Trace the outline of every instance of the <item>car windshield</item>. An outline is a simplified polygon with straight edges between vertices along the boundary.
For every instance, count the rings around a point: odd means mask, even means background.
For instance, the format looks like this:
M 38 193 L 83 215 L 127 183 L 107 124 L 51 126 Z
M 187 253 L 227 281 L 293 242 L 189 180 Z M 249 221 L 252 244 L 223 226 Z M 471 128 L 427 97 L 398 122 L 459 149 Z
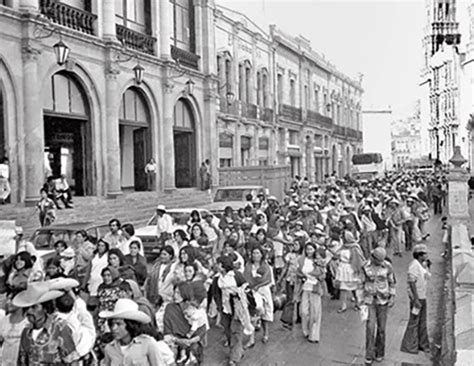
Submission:
M 246 201 L 246 198 L 248 194 L 252 195 L 252 199 L 256 197 L 255 196 L 256 191 L 251 189 L 223 189 L 221 190 L 217 190 L 216 194 L 215 195 L 214 202 L 238 201 Z
M 60 230 L 62 231 L 44 231 L 38 232 L 33 236 L 32 242 L 36 249 L 50 249 L 54 248 L 54 243 L 60 240 L 64 240 L 68 246 L 73 242 L 75 238 L 75 234 L 73 232 Z

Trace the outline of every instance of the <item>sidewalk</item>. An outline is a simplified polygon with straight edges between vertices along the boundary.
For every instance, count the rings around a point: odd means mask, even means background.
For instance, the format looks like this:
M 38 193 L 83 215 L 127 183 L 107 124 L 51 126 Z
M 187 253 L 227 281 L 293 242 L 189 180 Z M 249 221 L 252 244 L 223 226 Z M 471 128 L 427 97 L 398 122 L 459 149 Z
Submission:
M 321 340 L 319 344 L 312 344 L 306 341 L 299 328 L 292 331 L 288 331 L 281 327 L 279 320 L 280 313 L 275 313 L 275 320 L 270 329 L 270 341 L 266 344 L 261 343 L 262 334 L 257 334 L 255 347 L 247 351 L 240 365 L 282 366 L 287 365 L 319 365 L 323 366 L 338 365 L 363 365 L 365 357 L 365 326 L 360 320 L 358 312 L 350 310 L 342 314 L 336 313 L 340 303 L 336 301 L 331 301 L 326 296 L 323 300 L 323 316 L 321 334 Z M 388 366 L 433 365 L 428 356 L 423 353 L 416 355 L 402 353 L 399 349 L 409 316 L 409 310 L 407 290 L 407 277 L 406 272 L 412 257 L 411 253 L 405 252 L 402 259 L 395 256 L 394 263 L 397 279 L 397 295 L 395 305 L 389 313 L 386 335 L 386 356 L 384 362 L 373 365 Z M 437 336 L 437 318 L 438 306 L 442 300 L 442 280 L 444 272 L 443 259 L 440 255 L 444 250 L 442 243 L 440 217 L 434 217 L 427 223 L 427 230 L 432 234 L 426 243 L 430 251 L 429 256 L 433 263 L 428 298 L 428 326 L 431 340 Z M 228 350 L 223 347 L 223 335 L 222 330 L 213 328 L 210 332 L 204 360 L 204 365 L 226 365 Z

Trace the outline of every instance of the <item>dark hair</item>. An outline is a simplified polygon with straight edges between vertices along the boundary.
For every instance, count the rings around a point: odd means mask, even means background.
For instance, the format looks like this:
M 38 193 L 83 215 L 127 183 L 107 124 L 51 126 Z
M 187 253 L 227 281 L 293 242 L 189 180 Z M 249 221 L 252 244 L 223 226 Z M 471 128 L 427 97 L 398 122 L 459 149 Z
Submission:
M 417 253 L 413 253 L 413 254 L 414 259 L 418 259 L 417 260 L 422 256 L 427 253 L 423 252 L 415 252 Z
M 128 224 L 124 224 L 121 228 L 122 230 L 131 236 L 133 236 L 135 234 L 135 230 L 133 225 L 130 223 L 126 223 Z
M 186 264 L 185 262 L 184 268 L 188 267 L 192 267 L 194 269 L 194 273 L 197 274 L 198 270 L 198 267 L 196 263 L 194 262 L 187 262 Z
M 193 247 L 189 246 L 184 246 L 186 247 L 182 247 L 179 252 L 179 260 L 181 263 L 181 255 L 183 252 L 187 254 L 188 256 L 188 260 L 184 264 L 193 263 L 196 257 L 195 249 Z
M 228 272 L 234 269 L 234 261 L 230 257 L 226 255 L 222 255 L 217 259 L 217 263 L 220 263 L 225 271 Z
M 180 236 L 183 241 L 189 240 L 188 239 L 188 238 L 184 230 L 180 229 L 176 229 L 178 230 L 175 230 L 173 234 Z
M 42 303 L 41 304 L 47 314 L 49 315 L 53 314 L 56 310 L 55 302 L 54 300 L 50 300 Z M 25 314 L 29 307 L 25 307 L 24 309 L 23 307 L 23 313 Z
M 62 313 L 68 313 L 72 311 L 74 307 L 75 300 L 68 294 L 64 294 L 64 295 L 56 299 L 56 302 L 55 300 L 57 310 Z
M 52 265 L 58 267 L 60 267 L 60 258 L 56 256 L 54 257 L 52 257 L 47 260 L 45 268 L 47 268 Z
M 80 234 L 81 235 L 87 240 L 88 239 L 88 235 L 86 231 L 84 230 L 78 230 L 77 232 L 76 230 L 76 235 Z
M 109 242 L 106 241 L 102 239 L 100 239 L 97 244 L 98 247 L 99 243 L 103 243 L 104 244 L 106 248 L 106 252 L 108 252 L 110 250 L 110 246 Z M 98 251 L 98 249 L 95 250 Z
M 250 253 L 250 262 L 253 263 L 253 261 L 252 257 L 253 251 L 257 250 L 261 253 L 262 257 L 261 261 L 262 263 L 265 262 L 266 254 L 266 253 L 261 246 L 258 245 L 253 247 Z
M 178 290 L 184 302 L 185 301 L 191 301 L 193 298 L 193 293 L 192 286 L 187 282 L 180 282 L 175 286 L 175 290 Z
M 193 217 L 197 215 L 198 219 L 198 221 L 197 221 L 198 223 L 201 219 L 201 216 L 199 212 L 200 211 L 194 210 L 190 213 L 191 222 L 195 222 Z
M 67 243 L 63 240 L 59 240 L 55 242 L 53 246 L 55 249 L 58 245 L 62 245 L 66 248 L 68 248 L 68 247 Z
M 164 301 L 162 296 L 158 294 L 156 296 L 154 305 L 156 309 L 162 308 L 160 307 L 163 305 Z
M 173 247 L 169 245 L 166 245 L 161 249 L 160 254 L 160 256 L 162 251 L 166 251 L 171 257 L 173 259 L 175 255 Z
M 204 233 L 203 229 L 201 225 L 196 223 L 192 225 L 191 230 L 190 239 L 193 240 L 193 239 L 197 240 L 198 239 L 194 237 L 193 231 L 195 227 L 199 227 L 199 228 L 201 232 L 201 237 Z
M 108 256 L 110 259 L 110 256 L 114 254 L 118 257 L 120 262 L 120 266 L 124 265 L 125 261 L 125 258 L 123 254 L 120 249 L 116 248 L 113 248 L 108 251 Z
M 39 191 L 40 194 L 44 192 L 44 193 L 48 193 L 47 192 L 45 188 L 41 188 Z
M 110 226 L 114 223 L 116 223 L 119 229 L 120 227 L 121 229 L 121 224 L 119 220 L 115 218 L 114 218 L 110 220 L 108 224 L 108 226 Z
M 255 235 L 256 235 L 256 237 L 261 233 L 263 233 L 266 239 L 267 235 L 266 230 L 263 228 L 259 228 L 261 229 L 258 229 Z
M 124 291 L 131 292 L 133 295 L 133 291 L 131 286 L 129 282 L 127 281 L 121 281 L 118 287 L 119 289 Z
M 304 255 L 306 258 L 306 248 L 310 246 L 312 246 L 315 250 L 315 254 L 314 252 L 313 259 L 316 255 L 317 248 L 315 244 L 311 242 L 307 242 L 304 246 Z
M 130 242 L 129 247 L 129 249 L 132 245 L 136 245 L 138 248 L 138 250 L 141 250 L 141 245 L 139 241 L 138 240 L 134 240 Z
M 33 267 L 34 261 L 30 253 L 23 251 L 25 252 L 20 252 L 16 254 L 13 265 L 15 268 L 16 270 L 16 264 L 15 264 L 18 259 L 20 259 L 25 262 L 25 269 L 28 269 Z

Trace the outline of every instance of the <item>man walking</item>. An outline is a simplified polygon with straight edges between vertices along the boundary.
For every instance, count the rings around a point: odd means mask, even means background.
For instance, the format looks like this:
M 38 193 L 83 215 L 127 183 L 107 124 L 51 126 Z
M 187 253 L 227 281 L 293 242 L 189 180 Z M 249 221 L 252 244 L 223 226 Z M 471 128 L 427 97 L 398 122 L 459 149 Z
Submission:
M 385 249 L 381 247 L 377 247 L 372 251 L 371 258 L 363 268 L 364 282 L 364 304 L 367 306 L 368 314 L 366 326 L 366 354 L 365 365 L 371 365 L 374 361 L 379 362 L 383 360 L 385 353 L 385 333 L 387 318 L 388 308 L 393 306 L 395 294 L 395 275 L 391 263 L 386 260 L 386 253 Z

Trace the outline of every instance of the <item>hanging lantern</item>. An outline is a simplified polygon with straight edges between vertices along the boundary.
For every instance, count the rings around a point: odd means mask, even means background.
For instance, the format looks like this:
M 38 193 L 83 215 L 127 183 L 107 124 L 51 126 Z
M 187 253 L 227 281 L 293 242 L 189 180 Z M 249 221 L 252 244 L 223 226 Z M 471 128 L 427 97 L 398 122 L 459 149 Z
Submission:
M 70 50 L 68 46 L 61 40 L 59 40 L 53 47 L 55 52 L 57 63 L 60 66 L 64 65 L 66 62 L 68 58 Z
M 142 83 L 145 69 L 138 63 L 133 69 L 135 76 L 135 81 L 138 85 Z
M 186 82 L 185 91 L 186 93 L 190 95 L 192 95 L 194 90 L 195 82 L 191 79 L 190 79 Z
M 235 98 L 235 94 L 231 91 L 228 91 L 226 94 L 226 98 L 228 105 L 234 104 L 233 103 Z

